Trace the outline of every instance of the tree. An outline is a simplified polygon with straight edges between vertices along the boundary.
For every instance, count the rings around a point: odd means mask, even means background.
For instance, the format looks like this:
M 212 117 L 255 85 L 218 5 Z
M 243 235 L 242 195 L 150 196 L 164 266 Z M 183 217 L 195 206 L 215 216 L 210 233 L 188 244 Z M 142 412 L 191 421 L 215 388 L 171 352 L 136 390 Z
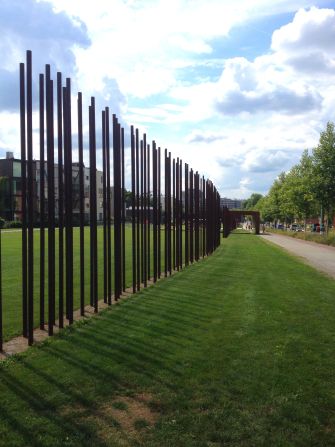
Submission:
M 288 208 L 294 217 L 298 217 L 300 219 L 304 219 L 304 225 L 306 230 L 306 219 L 316 212 L 317 206 L 313 190 L 312 182 L 313 176 L 313 158 L 309 155 L 307 150 L 305 150 L 302 155 L 300 162 L 292 168 L 286 176 L 285 183 L 283 189 L 283 200 L 286 201 Z
M 244 201 L 243 206 L 244 209 L 248 210 L 252 210 L 262 197 L 263 197 L 262 194 L 257 193 L 253 193 L 248 199 Z
M 316 199 L 318 200 L 322 208 L 323 212 L 327 213 L 328 218 L 335 203 L 335 136 L 334 123 L 328 122 L 325 131 L 321 132 L 318 146 L 313 151 L 313 188 Z M 328 219 L 326 220 L 326 231 L 328 231 Z

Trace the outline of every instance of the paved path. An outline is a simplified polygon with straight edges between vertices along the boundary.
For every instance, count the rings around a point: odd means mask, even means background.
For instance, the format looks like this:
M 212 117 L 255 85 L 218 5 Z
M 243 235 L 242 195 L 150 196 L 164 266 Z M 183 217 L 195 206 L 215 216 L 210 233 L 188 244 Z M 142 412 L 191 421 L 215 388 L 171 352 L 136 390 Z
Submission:
M 265 234 L 260 236 L 268 241 L 280 246 L 291 253 L 304 259 L 309 264 L 318 270 L 326 273 L 335 279 L 335 247 L 333 247 L 293 238 L 271 233 L 273 234 Z

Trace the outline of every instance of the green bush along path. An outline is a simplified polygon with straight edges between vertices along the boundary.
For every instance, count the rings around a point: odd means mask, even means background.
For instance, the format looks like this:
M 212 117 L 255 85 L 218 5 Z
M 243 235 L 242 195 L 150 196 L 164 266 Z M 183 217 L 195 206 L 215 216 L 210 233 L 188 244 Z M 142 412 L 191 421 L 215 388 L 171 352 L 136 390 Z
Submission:
M 335 282 L 254 235 L 232 234 L 212 256 L 114 306 L 95 318 L 80 322 L 39 346 L 31 348 L 24 354 L 2 362 L 0 370 L 0 445 L 8 447 L 47 446 L 216 446 L 335 446 L 335 302 Z M 143 405 L 151 410 L 132 412 Z

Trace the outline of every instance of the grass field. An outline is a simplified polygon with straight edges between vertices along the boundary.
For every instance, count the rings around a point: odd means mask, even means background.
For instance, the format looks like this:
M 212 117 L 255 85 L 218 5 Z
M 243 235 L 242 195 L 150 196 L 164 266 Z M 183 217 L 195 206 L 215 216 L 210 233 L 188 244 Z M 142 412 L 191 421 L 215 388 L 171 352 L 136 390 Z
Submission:
M 4 339 L 7 340 L 21 333 L 22 329 L 22 275 L 21 252 L 21 230 L 3 230 L 2 235 L 2 242 L 3 314 L 3 323 Z M 40 271 L 40 255 L 39 251 L 40 239 L 40 231 L 35 229 L 34 234 L 34 317 L 35 327 L 39 327 L 39 311 L 40 291 L 39 287 Z M 74 267 L 74 309 L 78 309 L 80 305 L 80 280 L 79 271 L 80 261 L 79 238 L 79 228 L 74 228 L 73 239 Z M 103 228 L 98 226 L 98 295 L 99 299 L 103 298 Z M 129 288 L 132 283 L 132 246 L 131 225 L 126 225 L 126 284 Z M 89 305 L 90 277 L 89 228 L 85 226 L 85 303 Z M 48 299 L 48 267 L 47 244 L 47 232 L 46 230 L 45 275 L 45 321 L 47 321 L 48 309 L 47 303 Z M 162 226 L 161 237 L 161 268 L 164 269 L 164 229 Z M 58 261 L 56 261 L 56 314 L 58 313 Z M 114 235 L 112 226 L 112 289 L 114 285 L 114 260 L 113 255 Z M 56 260 L 58 259 L 58 232 L 56 228 Z M 151 260 L 153 245 L 151 233 Z M 64 282 L 66 265 L 64 260 Z M 153 268 L 151 263 L 151 276 L 153 276 Z
M 188 447 L 243 446 L 335 446 L 335 329 L 335 282 L 254 235 L 232 234 L 212 256 L 118 304 L 85 323 L 80 323 L 22 355 L 4 362 L 0 365 L 0 446 L 28 447 L 87 446 L 183 446 Z

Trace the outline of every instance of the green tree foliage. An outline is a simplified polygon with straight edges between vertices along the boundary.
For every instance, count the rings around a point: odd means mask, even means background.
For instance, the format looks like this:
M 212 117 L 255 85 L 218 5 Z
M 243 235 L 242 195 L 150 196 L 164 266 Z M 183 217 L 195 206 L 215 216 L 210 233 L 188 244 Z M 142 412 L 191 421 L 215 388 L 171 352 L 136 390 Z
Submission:
M 290 221 L 295 218 L 302 219 L 306 222 L 306 218 L 319 215 L 321 206 L 329 218 L 335 206 L 335 129 L 333 123 L 328 122 L 325 131 L 321 132 L 318 146 L 314 148 L 311 156 L 305 149 L 298 164 L 292 167 L 290 171 L 286 173 L 281 173 L 273 183 L 267 195 L 263 197 L 255 204 L 254 208 L 260 211 L 263 219 L 267 221 Z
M 331 210 L 335 204 L 335 136 L 334 123 L 328 122 L 325 131 L 321 132 L 318 146 L 313 151 L 313 158 L 314 170 L 312 182 L 315 196 L 317 200 L 322 206 L 324 211 L 329 215 Z
M 248 199 L 244 201 L 243 206 L 244 209 L 249 210 L 253 210 L 255 206 L 262 197 L 263 197 L 262 194 L 257 193 L 253 193 Z

